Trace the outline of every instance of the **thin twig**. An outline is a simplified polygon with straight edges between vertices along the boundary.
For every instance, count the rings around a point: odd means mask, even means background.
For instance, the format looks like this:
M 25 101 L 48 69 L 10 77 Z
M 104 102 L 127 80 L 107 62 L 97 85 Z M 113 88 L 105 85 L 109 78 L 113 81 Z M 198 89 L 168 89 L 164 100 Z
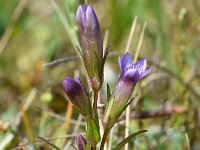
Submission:
M 139 52 L 141 48 L 144 36 L 144 34 L 146 26 L 147 23 L 145 22 L 142 29 L 139 40 L 136 51 L 134 58 L 134 62 L 136 62 L 139 55 Z
M 184 113 L 187 111 L 185 107 L 181 106 L 175 106 L 175 107 L 163 109 L 164 108 L 153 111 L 148 111 L 134 112 L 130 114 L 130 118 L 133 119 L 144 119 L 153 118 L 167 116 L 171 116 L 175 114 L 179 114 Z M 125 116 L 123 116 L 119 118 L 118 121 L 118 122 L 124 120 L 125 120 Z
M 53 144 L 49 142 L 49 141 L 42 137 L 38 136 L 37 137 L 37 138 L 43 141 L 52 147 L 57 150 L 62 150 L 60 148 Z
M 80 45 L 77 39 L 73 38 L 74 35 L 77 35 L 75 34 L 74 33 L 73 35 L 72 30 L 68 21 L 65 17 L 64 15 L 60 10 L 58 6 L 55 1 L 56 0 L 51 0 L 51 2 L 59 17 L 63 25 L 64 26 L 67 33 L 70 39 L 70 41 L 71 41 L 74 48 L 77 53 L 78 53 L 77 48 L 76 49 L 77 43 L 79 48 L 80 46 Z
M 10 22 L 5 31 L 0 41 L 0 55 L 2 52 L 5 48 L 12 34 L 14 26 L 21 15 L 26 5 L 27 1 L 28 0 L 20 0 L 18 3 L 17 7 L 16 7 L 14 12 L 11 18 Z
M 30 106 L 32 103 L 37 93 L 37 89 L 36 88 L 32 88 L 30 94 L 29 93 L 28 97 L 22 107 L 24 111 L 27 111 Z M 15 117 L 11 123 L 10 124 L 14 126 L 18 126 L 21 120 L 22 116 L 22 112 L 19 112 Z
M 21 105 L 20 110 L 22 114 L 22 119 L 26 129 L 26 131 L 30 141 L 34 141 L 34 136 L 31 126 L 28 116 L 26 112 L 26 110 L 25 112 L 23 108 Z
M 64 58 L 60 58 L 56 60 L 52 61 L 42 65 L 42 67 L 56 66 L 57 65 L 61 63 L 67 62 L 77 59 L 79 59 L 79 56 L 70 56 L 72 57 Z
M 126 52 L 128 52 L 129 51 L 132 39 L 136 26 L 137 20 L 137 16 L 136 16 L 133 21 L 130 34 L 128 40 L 128 42 L 126 46 Z
M 73 133 L 77 133 L 79 128 L 81 124 L 82 119 L 82 115 L 79 115 L 78 120 L 77 118 L 77 122 L 73 130 Z M 71 144 L 73 140 L 71 139 L 72 140 L 68 140 L 66 145 L 64 146 L 63 150 L 68 150 L 71 145 Z

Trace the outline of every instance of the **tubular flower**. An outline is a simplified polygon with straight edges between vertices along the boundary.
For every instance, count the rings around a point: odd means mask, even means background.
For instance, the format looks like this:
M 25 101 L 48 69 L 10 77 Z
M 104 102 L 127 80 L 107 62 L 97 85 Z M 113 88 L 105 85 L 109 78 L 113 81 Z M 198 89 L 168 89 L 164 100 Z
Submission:
M 89 98 L 82 83 L 81 83 L 79 79 L 75 79 L 68 77 L 66 77 L 63 81 L 63 87 L 68 98 L 77 110 L 79 110 L 81 114 L 86 116 L 86 115 L 90 114 L 91 107 L 90 104 Z
M 86 145 L 87 143 L 86 139 L 80 134 L 79 133 L 76 137 L 76 141 L 78 149 L 81 150 L 85 150 Z
M 104 60 L 103 59 L 103 44 L 101 35 L 100 26 L 96 15 L 92 7 L 89 5 L 83 6 L 85 5 L 80 5 L 78 9 L 76 14 L 76 18 L 78 26 L 80 33 L 80 37 L 82 49 L 82 56 L 86 70 L 88 74 L 90 79 L 90 83 L 93 88 L 94 89 L 99 90 L 102 84 Z
M 112 94 L 112 96 L 110 102 L 109 101 L 107 112 L 110 111 L 107 119 L 108 123 L 107 124 L 109 129 L 112 127 L 117 120 L 118 118 L 126 107 L 129 99 L 130 99 L 135 86 L 138 81 L 146 76 L 150 73 L 152 69 L 151 68 L 147 70 L 146 71 L 146 67 L 147 63 L 145 59 L 143 59 L 135 63 L 133 63 L 132 59 L 129 53 L 127 52 L 122 58 L 122 59 L 119 57 L 118 61 L 120 69 L 120 77 L 118 81 Z

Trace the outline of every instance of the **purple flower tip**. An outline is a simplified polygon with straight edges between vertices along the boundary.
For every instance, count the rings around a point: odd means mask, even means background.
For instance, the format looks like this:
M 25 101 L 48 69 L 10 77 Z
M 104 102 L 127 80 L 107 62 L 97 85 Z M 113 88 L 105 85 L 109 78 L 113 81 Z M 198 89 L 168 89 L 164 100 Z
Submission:
M 85 150 L 85 145 L 86 147 L 87 142 L 84 137 L 80 134 L 79 133 L 76 137 L 76 142 L 79 150 Z
M 134 82 L 135 83 L 136 83 L 141 79 L 148 75 L 152 70 L 152 68 L 151 68 L 147 70 L 146 69 L 147 63 L 146 59 L 143 59 L 135 63 L 133 63 L 131 56 L 127 51 L 122 58 L 122 59 L 119 57 L 118 61 L 120 69 L 121 77 L 125 80 L 130 80 Z
M 83 85 L 80 81 L 79 79 L 75 79 L 68 77 L 66 77 L 63 81 L 63 87 L 68 98 L 74 106 L 77 109 L 84 115 L 88 114 L 90 110 L 90 108 L 89 99 L 87 94 Z
M 77 11 L 76 16 L 76 17 L 78 24 L 81 29 L 82 30 L 89 29 L 95 31 L 98 27 L 99 29 L 99 23 L 96 15 L 93 9 L 90 5 L 80 5 Z

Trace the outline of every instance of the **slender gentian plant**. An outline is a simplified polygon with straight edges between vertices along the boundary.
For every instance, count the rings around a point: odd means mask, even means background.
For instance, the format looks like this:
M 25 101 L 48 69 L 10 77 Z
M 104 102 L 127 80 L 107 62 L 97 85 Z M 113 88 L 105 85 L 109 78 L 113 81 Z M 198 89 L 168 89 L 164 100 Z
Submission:
M 104 120 L 103 118 L 105 128 L 104 133 L 102 139 L 100 136 L 100 132 L 98 120 L 99 120 L 97 113 L 97 105 L 98 93 L 103 83 L 103 74 L 104 64 L 106 59 L 107 53 L 103 55 L 103 46 L 101 34 L 100 27 L 98 20 L 93 8 L 89 5 L 81 5 L 78 9 L 76 14 L 77 24 L 80 32 L 81 50 L 81 57 L 83 61 L 87 74 L 87 78 L 89 82 L 89 87 L 87 90 L 80 80 L 68 77 L 64 78 L 63 84 L 64 90 L 68 98 L 73 105 L 86 119 L 86 132 L 85 139 L 81 134 L 77 135 L 76 140 L 77 146 L 79 150 L 96 150 L 96 146 L 101 140 L 100 150 L 104 150 L 104 145 L 106 141 L 107 135 L 122 113 L 130 103 L 131 96 L 136 85 L 138 81 L 146 76 L 151 72 L 151 68 L 147 70 L 147 63 L 145 59 L 143 59 L 135 63 L 133 63 L 131 56 L 128 52 L 123 55 L 122 58 L 120 56 L 118 61 L 120 70 L 120 76 L 118 81 L 112 93 L 106 106 Z M 131 139 L 133 136 L 131 138 L 124 140 L 124 142 L 120 143 L 120 147 Z M 89 96 L 89 89 L 93 89 L 93 93 L 92 97 Z M 141 133 L 145 131 L 139 132 L 134 135 L 136 135 Z
M 120 77 L 117 83 L 110 99 L 109 103 L 107 107 L 106 114 L 104 118 L 105 126 L 105 130 L 101 145 L 101 149 L 103 149 L 104 143 L 106 139 L 108 133 L 113 126 L 117 121 L 117 120 L 122 113 L 127 107 L 130 103 L 127 103 L 130 99 L 136 84 L 138 81 L 146 76 L 150 73 L 152 69 L 151 68 L 147 70 L 146 69 L 147 64 L 145 59 L 139 61 L 135 63 L 133 63 L 131 56 L 128 52 L 122 57 L 123 58 L 119 57 L 118 60 L 120 71 Z

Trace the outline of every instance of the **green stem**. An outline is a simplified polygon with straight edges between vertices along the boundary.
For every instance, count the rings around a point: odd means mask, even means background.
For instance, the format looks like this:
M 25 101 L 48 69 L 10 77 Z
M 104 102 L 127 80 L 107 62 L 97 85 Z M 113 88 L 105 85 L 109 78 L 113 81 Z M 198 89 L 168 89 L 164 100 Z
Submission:
M 96 120 L 97 112 L 97 105 L 98 95 L 98 91 L 94 90 L 94 97 L 93 108 L 94 112 L 93 110 L 93 116 L 94 120 Z

